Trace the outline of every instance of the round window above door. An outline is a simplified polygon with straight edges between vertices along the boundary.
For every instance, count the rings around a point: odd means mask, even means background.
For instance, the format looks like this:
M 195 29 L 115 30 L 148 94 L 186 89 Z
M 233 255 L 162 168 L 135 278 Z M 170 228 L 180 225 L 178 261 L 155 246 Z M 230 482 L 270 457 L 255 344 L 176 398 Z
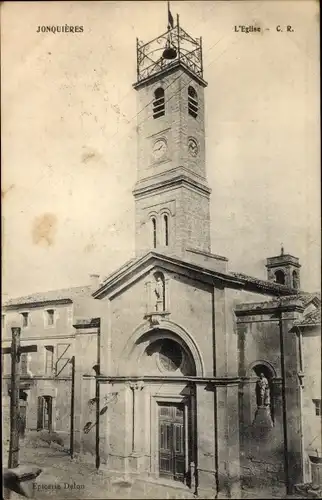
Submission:
M 161 344 L 159 352 L 158 360 L 161 368 L 166 371 L 171 371 L 173 372 L 179 369 L 182 365 L 184 358 L 183 351 L 178 343 L 170 339 L 164 339 Z

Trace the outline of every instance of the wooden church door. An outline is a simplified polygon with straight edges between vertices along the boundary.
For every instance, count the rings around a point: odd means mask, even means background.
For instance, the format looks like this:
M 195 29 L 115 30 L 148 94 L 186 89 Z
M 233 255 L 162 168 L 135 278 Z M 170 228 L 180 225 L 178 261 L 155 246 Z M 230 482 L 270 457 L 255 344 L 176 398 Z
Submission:
M 184 404 L 169 404 L 163 403 L 159 405 L 159 472 L 161 477 L 166 477 L 170 479 L 183 482 L 185 478 L 185 460 L 184 411 Z

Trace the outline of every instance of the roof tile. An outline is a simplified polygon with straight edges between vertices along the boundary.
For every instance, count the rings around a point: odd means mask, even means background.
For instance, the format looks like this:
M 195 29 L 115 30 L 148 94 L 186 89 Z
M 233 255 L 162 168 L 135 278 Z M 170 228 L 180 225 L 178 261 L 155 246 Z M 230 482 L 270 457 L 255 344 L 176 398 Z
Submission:
M 321 324 L 321 310 L 322 309 L 318 308 L 306 314 L 300 321 L 295 324 L 298 326 L 317 326 Z
M 9 299 L 4 303 L 4 307 L 7 307 L 23 305 L 38 303 L 44 303 L 53 302 L 61 300 L 72 300 L 78 297 L 82 297 L 90 295 L 92 290 L 91 286 L 87 285 L 88 286 L 83 286 L 73 287 L 61 289 L 35 293 L 29 295 L 16 298 Z
M 242 280 L 246 283 L 254 284 L 262 288 L 276 291 L 280 291 L 281 293 L 289 295 L 295 292 L 296 290 L 285 285 L 284 285 L 274 282 L 257 278 L 243 273 L 237 272 L 231 272 L 230 274 Z

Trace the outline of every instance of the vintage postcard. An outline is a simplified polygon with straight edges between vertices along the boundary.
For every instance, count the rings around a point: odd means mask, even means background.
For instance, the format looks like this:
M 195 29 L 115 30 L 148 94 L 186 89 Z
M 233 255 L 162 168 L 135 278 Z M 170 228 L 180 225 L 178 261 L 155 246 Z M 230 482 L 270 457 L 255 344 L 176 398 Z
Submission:
M 322 497 L 321 398 L 320 191 L 320 141 L 319 4 L 314 0 L 190 1 L 113 1 L 1 2 L 2 275 L 2 441 L 4 492 L 6 498 L 66 499 L 159 498 L 297 498 Z

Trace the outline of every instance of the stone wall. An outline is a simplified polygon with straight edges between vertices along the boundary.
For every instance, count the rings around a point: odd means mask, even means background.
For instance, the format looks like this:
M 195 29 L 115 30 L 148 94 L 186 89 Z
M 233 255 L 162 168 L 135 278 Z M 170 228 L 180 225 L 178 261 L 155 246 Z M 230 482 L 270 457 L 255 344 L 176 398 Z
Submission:
M 254 486 L 267 483 L 286 481 L 291 485 L 300 481 L 303 476 L 301 452 L 301 427 L 298 370 L 299 372 L 299 354 L 296 336 L 291 329 L 301 310 L 297 302 L 281 305 L 277 300 L 262 303 L 242 304 L 236 307 L 238 339 L 239 373 L 242 378 L 239 395 L 241 440 L 241 462 L 245 484 Z M 269 408 L 258 408 L 255 392 L 259 372 L 263 372 L 269 382 L 271 399 Z

